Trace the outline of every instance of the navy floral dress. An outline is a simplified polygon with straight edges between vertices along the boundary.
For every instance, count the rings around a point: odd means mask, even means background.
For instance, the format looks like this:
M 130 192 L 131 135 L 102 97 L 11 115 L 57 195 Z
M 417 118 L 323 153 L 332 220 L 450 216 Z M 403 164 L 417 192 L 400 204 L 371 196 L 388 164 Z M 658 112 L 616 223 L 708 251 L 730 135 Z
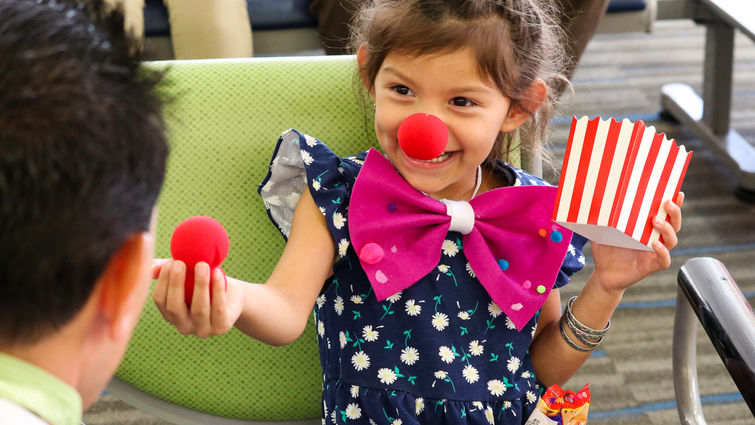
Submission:
M 461 248 L 461 233 L 449 232 L 443 244 L 441 261 L 432 272 L 410 287 L 381 302 L 377 301 L 350 241 L 347 219 L 350 193 L 367 153 L 341 159 L 319 140 L 290 129 L 278 141 L 268 175 L 259 187 L 271 219 L 287 238 L 295 205 L 303 191 L 308 189 L 324 216 L 337 249 L 334 273 L 325 283 L 314 309 L 323 375 L 323 424 L 521 424 L 528 418 L 543 390 L 535 376 L 528 349 L 536 328 L 539 313 L 519 332 L 478 282 Z M 584 260 L 581 250 L 586 240 L 575 234 L 554 286 L 559 287 L 567 283 L 570 275 L 583 268 Z M 547 183 L 501 161 L 496 169 L 513 185 L 542 185 Z

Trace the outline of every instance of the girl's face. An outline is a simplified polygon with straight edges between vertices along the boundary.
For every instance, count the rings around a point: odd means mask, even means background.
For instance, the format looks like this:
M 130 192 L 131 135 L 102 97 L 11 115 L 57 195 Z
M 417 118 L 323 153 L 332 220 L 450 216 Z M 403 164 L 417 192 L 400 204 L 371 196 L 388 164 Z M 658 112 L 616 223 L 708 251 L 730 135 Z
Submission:
M 393 53 L 387 55 L 371 86 L 370 93 L 375 102 L 375 127 L 380 146 L 405 179 L 415 188 L 437 199 L 469 200 L 474 190 L 477 167 L 487 158 L 499 133 L 514 130 L 523 120 L 517 108 L 511 108 L 510 99 L 503 95 L 491 79 L 480 75 L 475 57 L 469 48 L 418 56 Z M 450 131 L 446 152 L 431 161 L 417 160 L 406 155 L 399 146 L 397 139 L 397 130 L 403 119 L 417 112 L 432 114 L 444 121 Z M 365 53 L 362 48 L 359 60 L 363 62 Z

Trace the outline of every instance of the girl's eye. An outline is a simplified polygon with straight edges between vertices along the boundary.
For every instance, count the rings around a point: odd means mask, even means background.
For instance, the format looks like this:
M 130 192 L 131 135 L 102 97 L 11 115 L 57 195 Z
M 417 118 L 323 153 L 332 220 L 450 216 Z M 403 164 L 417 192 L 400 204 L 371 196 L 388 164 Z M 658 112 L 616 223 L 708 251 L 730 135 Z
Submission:
M 467 98 L 463 97 L 456 97 L 451 100 L 451 103 L 455 106 L 464 107 L 471 106 L 475 105 L 475 102 Z
M 403 85 L 393 85 L 395 86 L 391 87 L 394 91 L 400 95 L 404 96 L 411 95 L 413 94 L 411 90 L 407 87 Z

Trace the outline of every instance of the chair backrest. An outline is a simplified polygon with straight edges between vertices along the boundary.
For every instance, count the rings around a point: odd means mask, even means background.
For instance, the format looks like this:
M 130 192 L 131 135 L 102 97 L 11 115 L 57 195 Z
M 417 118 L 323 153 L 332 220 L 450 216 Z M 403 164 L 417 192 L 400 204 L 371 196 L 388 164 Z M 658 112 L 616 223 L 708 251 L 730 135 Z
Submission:
M 171 152 L 165 184 L 159 200 L 157 257 L 169 257 L 169 238 L 176 225 L 190 216 L 205 215 L 214 217 L 224 225 L 230 237 L 230 251 L 223 267 L 229 275 L 253 282 L 264 282 L 276 263 L 284 245 L 281 235 L 269 221 L 262 201 L 256 193 L 257 187 L 267 172 L 274 145 L 281 131 L 293 127 L 322 140 L 341 156 L 367 150 L 375 139 L 370 107 L 365 111 L 354 88 L 356 66 L 353 56 L 319 56 L 315 57 L 156 62 L 148 66 L 169 67 L 167 94 L 175 99 L 166 110 Z M 295 343 L 282 347 L 270 347 L 233 330 L 225 335 L 204 340 L 182 335 L 163 319 L 152 303 L 148 302 L 117 375 L 120 380 L 152 396 L 189 409 L 213 415 L 246 420 L 269 421 L 320 417 L 321 372 L 312 318 L 303 334 Z

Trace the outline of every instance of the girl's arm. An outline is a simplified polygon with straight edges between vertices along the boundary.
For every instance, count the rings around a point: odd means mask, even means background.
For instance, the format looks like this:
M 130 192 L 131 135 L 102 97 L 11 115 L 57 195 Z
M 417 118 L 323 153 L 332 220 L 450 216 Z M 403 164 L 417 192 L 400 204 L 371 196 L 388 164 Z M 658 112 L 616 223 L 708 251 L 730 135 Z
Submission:
M 670 218 L 670 222 L 654 220 L 653 226 L 661 233 L 664 243 L 657 242 L 653 247 L 653 252 L 640 251 L 614 247 L 592 243 L 593 256 L 595 261 L 595 270 L 574 302 L 572 308 L 573 316 L 586 326 L 598 330 L 605 328 L 620 302 L 625 290 L 653 272 L 667 268 L 670 264 L 670 250 L 678 243 L 676 234 L 681 228 L 681 206 L 685 197 L 681 192 L 675 203 L 668 201 L 664 206 Z M 542 309 L 537 329 L 530 348 L 531 355 L 537 378 L 547 386 L 555 384 L 563 385 L 579 368 L 589 356 L 590 352 L 579 351 L 568 345 L 561 334 L 559 324 L 562 315 L 559 291 L 553 289 Z M 569 330 L 568 326 L 564 326 L 565 333 L 573 341 L 578 341 L 577 337 Z
M 268 344 L 281 345 L 294 341 L 302 332 L 325 280 L 330 275 L 335 253 L 335 247 L 324 218 L 308 191 L 304 191 L 295 210 L 289 238 L 282 255 L 270 277 L 264 285 L 248 283 L 228 277 L 226 291 L 221 272 L 217 268 L 211 277 L 207 263 L 198 263 L 195 270 L 195 284 L 194 295 L 189 309 L 184 302 L 184 285 L 185 267 L 182 262 L 171 260 L 156 263 L 153 272 L 158 278 L 153 295 L 157 307 L 165 319 L 175 325 L 179 332 L 204 337 L 225 333 L 234 325 L 243 332 Z M 210 277 L 212 278 L 212 300 L 209 295 Z

